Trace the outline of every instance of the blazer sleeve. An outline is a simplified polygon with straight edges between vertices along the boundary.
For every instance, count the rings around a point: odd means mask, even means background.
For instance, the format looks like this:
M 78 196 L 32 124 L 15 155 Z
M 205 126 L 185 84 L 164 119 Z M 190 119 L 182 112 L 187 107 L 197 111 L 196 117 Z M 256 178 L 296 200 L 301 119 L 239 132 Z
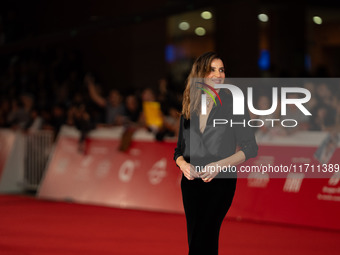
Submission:
M 249 113 L 246 109 L 246 113 L 243 115 L 235 115 L 233 119 L 234 122 L 240 123 L 244 122 L 245 126 L 237 124 L 234 128 L 236 137 L 236 142 L 238 146 L 240 146 L 246 157 L 246 160 L 257 156 L 258 148 L 255 137 L 253 128 L 248 126 L 248 121 L 250 120 Z
M 178 157 L 183 156 L 182 146 L 183 140 L 183 124 L 184 126 L 183 121 L 184 123 L 183 115 L 181 115 L 179 131 L 178 136 L 177 147 L 175 148 L 174 157 L 174 159 L 175 163 Z

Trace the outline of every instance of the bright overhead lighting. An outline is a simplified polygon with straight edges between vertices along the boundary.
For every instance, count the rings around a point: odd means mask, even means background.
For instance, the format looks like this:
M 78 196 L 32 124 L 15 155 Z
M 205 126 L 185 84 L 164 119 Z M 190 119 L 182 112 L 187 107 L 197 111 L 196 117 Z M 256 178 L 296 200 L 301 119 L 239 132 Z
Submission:
M 184 21 L 180 23 L 178 27 L 180 28 L 178 29 L 184 30 L 188 30 L 190 28 L 190 24 L 187 22 Z
M 204 36 L 206 34 L 206 30 L 202 27 L 197 27 L 195 30 L 196 35 L 200 36 Z
M 268 15 L 261 13 L 263 14 L 259 14 L 258 17 L 258 19 L 262 22 L 268 22 L 269 18 L 268 19 Z
M 201 13 L 201 16 L 202 18 L 207 20 L 212 18 L 212 13 L 209 11 L 205 11 Z
M 314 23 L 318 25 L 321 25 L 322 23 L 322 18 L 318 16 L 314 16 L 313 19 Z

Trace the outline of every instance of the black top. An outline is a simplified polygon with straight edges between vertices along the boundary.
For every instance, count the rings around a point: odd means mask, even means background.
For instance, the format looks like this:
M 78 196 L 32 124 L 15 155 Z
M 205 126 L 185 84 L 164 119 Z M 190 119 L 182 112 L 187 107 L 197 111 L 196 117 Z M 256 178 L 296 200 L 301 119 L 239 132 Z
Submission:
M 245 153 L 246 160 L 257 155 L 258 147 L 254 135 L 254 128 L 248 126 L 249 114 L 245 106 L 245 115 L 233 115 L 233 98 L 231 94 L 227 93 L 225 89 L 221 89 L 219 93 L 222 102 L 222 106 L 219 101 L 216 105 L 214 105 L 208 117 L 206 127 L 202 134 L 199 128 L 199 118 L 197 114 L 191 112 L 191 119 L 187 120 L 181 115 L 180 127 L 177 145 L 175 149 L 174 158 L 175 162 L 179 156 L 183 156 L 186 161 L 189 162 L 195 166 L 204 166 L 209 163 L 217 161 L 233 155 L 236 151 L 237 145 Z M 213 119 L 223 119 L 228 121 L 228 123 L 213 126 Z M 231 120 L 233 124 L 231 127 Z

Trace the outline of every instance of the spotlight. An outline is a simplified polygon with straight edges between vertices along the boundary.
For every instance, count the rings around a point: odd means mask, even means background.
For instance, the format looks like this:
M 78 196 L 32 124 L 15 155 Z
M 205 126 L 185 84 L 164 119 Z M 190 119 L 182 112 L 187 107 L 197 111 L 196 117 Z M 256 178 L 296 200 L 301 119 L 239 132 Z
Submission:
M 258 19 L 262 22 L 268 22 L 269 18 L 268 19 L 268 15 L 261 13 L 263 14 L 259 14 L 258 17 Z
M 208 20 L 212 18 L 212 13 L 208 11 L 205 11 L 201 13 L 201 17 L 204 19 Z
M 188 30 L 190 28 L 190 24 L 187 22 L 184 21 L 180 23 L 178 27 L 180 28 L 178 29 L 184 30 Z
M 206 30 L 202 27 L 197 27 L 195 30 L 196 35 L 200 36 L 204 36 L 206 34 Z
M 321 17 L 317 16 L 314 16 L 313 19 L 314 23 L 318 25 L 321 25 L 322 24 L 322 20 Z

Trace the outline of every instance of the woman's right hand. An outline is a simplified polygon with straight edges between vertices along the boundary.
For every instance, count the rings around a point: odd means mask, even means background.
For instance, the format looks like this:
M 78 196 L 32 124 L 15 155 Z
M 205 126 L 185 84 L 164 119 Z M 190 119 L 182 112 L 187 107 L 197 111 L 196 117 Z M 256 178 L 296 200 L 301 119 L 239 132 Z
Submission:
M 199 176 L 197 172 L 195 170 L 194 166 L 189 163 L 185 162 L 183 162 L 180 166 L 180 168 L 184 175 L 188 180 L 194 180 L 195 178 L 199 178 Z

